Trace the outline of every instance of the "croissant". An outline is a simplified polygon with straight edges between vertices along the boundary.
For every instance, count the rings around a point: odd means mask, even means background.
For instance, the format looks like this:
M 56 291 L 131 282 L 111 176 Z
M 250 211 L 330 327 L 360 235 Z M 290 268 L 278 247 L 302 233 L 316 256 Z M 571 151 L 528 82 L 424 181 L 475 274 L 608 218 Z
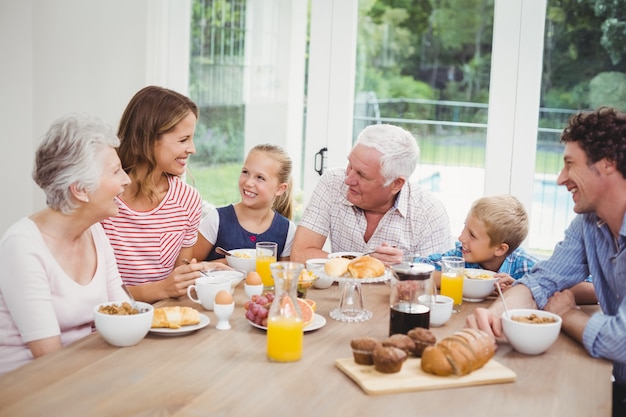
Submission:
M 155 308 L 151 328 L 166 328 L 177 329 L 182 326 L 198 324 L 200 321 L 200 315 L 198 311 L 190 307 L 172 306 Z
M 366 255 L 357 258 L 353 260 L 349 263 L 347 267 L 351 277 L 354 278 L 367 278 L 378 277 L 384 274 L 385 270 L 385 266 L 382 261 L 370 256 Z
M 326 274 L 331 277 L 340 277 L 344 275 L 348 270 L 348 264 L 352 261 L 345 258 L 337 257 L 336 258 L 332 258 L 324 264 L 324 269 Z
M 480 330 L 474 329 L 463 329 L 450 336 L 443 339 L 434 346 L 427 346 L 422 354 L 421 365 L 421 369 L 425 372 L 441 376 L 447 376 L 452 375 L 461 376 L 466 375 L 484 366 L 495 354 L 495 344 L 488 334 Z

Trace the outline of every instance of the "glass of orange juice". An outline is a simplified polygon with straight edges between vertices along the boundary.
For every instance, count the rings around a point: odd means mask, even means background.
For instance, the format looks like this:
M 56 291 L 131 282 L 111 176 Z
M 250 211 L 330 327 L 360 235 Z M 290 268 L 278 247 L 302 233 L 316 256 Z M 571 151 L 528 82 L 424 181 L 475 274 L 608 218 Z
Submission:
M 273 317 L 268 319 L 267 332 L 267 355 L 270 360 L 280 362 L 290 362 L 299 360 L 301 358 L 303 349 L 303 321 L 298 317 Z
M 277 243 L 273 242 L 256 242 L 256 272 L 260 275 L 265 290 L 274 290 L 274 282 L 269 265 L 277 261 Z
M 440 289 L 441 295 L 445 295 L 451 297 L 454 301 L 453 312 L 458 313 L 461 307 L 463 294 L 464 270 L 465 262 L 462 257 L 450 256 L 442 257 L 442 271 Z

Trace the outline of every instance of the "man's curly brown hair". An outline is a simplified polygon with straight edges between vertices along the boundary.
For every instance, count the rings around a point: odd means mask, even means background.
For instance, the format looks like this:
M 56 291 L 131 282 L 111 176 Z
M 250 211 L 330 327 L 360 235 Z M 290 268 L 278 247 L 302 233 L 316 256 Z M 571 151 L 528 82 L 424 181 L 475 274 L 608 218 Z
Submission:
M 571 142 L 577 142 L 586 155 L 589 166 L 605 158 L 615 162 L 617 168 L 624 178 L 626 178 L 626 114 L 616 109 L 609 107 L 601 107 L 595 111 L 580 112 L 571 116 L 566 127 L 562 133 L 560 139 L 562 143 Z

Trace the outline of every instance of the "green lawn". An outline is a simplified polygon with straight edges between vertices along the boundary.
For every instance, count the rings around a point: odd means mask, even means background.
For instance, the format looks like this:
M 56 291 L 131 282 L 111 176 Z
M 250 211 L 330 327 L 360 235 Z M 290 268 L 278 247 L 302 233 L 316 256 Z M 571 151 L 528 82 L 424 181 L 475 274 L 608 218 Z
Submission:
M 188 182 L 193 183 L 202 195 L 203 199 L 217 206 L 222 206 L 231 203 L 238 202 L 240 198 L 238 187 L 238 181 L 241 170 L 241 163 L 218 164 L 207 166 L 192 163 L 190 167 L 191 177 L 188 177 Z

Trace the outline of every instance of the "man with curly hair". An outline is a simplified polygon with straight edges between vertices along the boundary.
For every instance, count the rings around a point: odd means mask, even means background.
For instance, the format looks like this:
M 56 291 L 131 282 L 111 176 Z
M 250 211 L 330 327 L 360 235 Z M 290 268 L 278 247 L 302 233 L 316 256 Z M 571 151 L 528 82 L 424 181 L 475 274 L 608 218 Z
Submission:
M 565 143 L 563 168 L 558 178 L 559 185 L 565 186 L 572 195 L 577 216 L 566 230 L 564 240 L 557 245 L 550 259 L 537 263 L 531 272 L 519 280 L 515 286 L 504 294 L 509 308 L 540 308 L 558 314 L 562 319 L 562 328 L 569 336 L 583 344 L 591 356 L 605 358 L 613 362 L 613 416 L 626 416 L 626 175 L 626 114 L 613 108 L 603 107 L 596 111 L 577 113 L 571 117 L 561 136 L 561 142 Z M 503 336 L 501 318 L 502 303 L 495 303 L 487 309 L 478 309 L 467 320 L 467 326 L 483 329 L 498 339 Z M 593 279 L 593 286 L 603 313 L 589 315 L 577 307 L 570 288 L 586 279 L 590 274 Z

